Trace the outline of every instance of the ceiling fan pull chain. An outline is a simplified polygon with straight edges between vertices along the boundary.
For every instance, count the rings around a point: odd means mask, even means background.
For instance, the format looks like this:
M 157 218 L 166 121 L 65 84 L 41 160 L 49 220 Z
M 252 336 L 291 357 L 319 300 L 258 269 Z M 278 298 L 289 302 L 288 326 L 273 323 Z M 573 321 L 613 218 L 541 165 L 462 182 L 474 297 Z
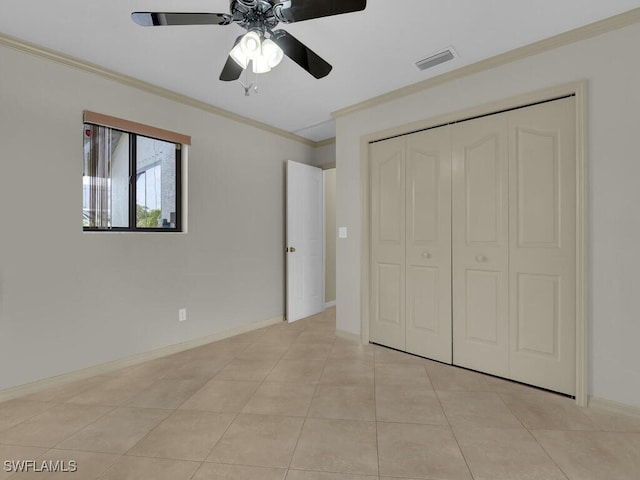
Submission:
M 244 82 L 239 78 L 238 77 L 238 81 L 244 90 L 245 94 L 245 96 L 249 96 L 250 94 L 250 90 L 253 86 L 253 83 L 248 83 L 248 69 L 244 69 Z

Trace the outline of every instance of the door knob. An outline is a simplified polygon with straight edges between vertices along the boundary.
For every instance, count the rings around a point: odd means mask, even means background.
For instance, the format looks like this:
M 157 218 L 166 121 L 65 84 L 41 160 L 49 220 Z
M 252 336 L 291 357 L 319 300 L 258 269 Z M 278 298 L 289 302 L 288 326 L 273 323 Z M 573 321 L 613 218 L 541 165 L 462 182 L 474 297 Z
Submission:
M 482 255 L 478 255 L 477 257 L 476 255 L 476 261 L 479 263 L 484 263 L 489 259 L 486 256 Z
M 426 252 L 422 252 L 422 257 L 426 259 L 430 259 L 431 258 L 431 254 L 430 253 L 425 251 Z
M 289 251 L 292 253 L 294 253 L 296 251 L 295 247 L 290 247 Z

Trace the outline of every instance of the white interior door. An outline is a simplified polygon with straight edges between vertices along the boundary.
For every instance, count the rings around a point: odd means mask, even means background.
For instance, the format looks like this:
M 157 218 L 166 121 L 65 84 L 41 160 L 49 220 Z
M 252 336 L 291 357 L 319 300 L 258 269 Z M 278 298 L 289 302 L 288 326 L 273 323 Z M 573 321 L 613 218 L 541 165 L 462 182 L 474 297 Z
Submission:
M 324 195 L 322 169 L 292 161 L 287 161 L 287 321 L 292 322 L 319 313 L 324 309 Z
M 576 199 L 575 98 L 564 99 L 510 112 L 509 117 L 510 171 L 510 289 L 510 378 L 571 395 L 575 394 L 576 284 Z
M 370 162 L 371 244 L 370 281 L 370 341 L 405 351 L 405 270 L 405 161 L 406 139 L 402 137 L 372 144 L 369 148 Z
M 452 362 L 451 274 L 451 130 L 448 125 L 407 136 L 406 171 L 406 351 L 446 363 Z
M 453 157 L 453 358 L 454 364 L 500 376 L 507 376 L 509 343 L 508 292 L 508 152 L 507 119 L 505 115 L 495 115 L 460 123 L 454 126 L 452 133 Z

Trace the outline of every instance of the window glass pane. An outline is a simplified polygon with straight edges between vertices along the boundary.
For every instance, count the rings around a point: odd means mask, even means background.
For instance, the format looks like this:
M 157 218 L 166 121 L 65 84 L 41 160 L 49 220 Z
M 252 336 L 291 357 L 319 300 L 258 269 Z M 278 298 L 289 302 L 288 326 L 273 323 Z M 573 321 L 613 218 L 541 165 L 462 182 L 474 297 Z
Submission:
M 129 134 L 105 127 L 86 124 L 84 128 L 83 211 L 83 226 L 97 228 L 128 227 L 129 179 Z
M 175 143 L 155 139 L 88 123 L 84 125 L 83 186 L 83 226 L 86 230 L 115 228 L 127 230 L 146 229 L 164 229 L 179 231 L 180 217 L 179 184 L 179 148 Z
M 176 147 L 174 143 L 163 141 L 137 135 L 136 154 L 136 224 L 137 228 L 176 228 Z

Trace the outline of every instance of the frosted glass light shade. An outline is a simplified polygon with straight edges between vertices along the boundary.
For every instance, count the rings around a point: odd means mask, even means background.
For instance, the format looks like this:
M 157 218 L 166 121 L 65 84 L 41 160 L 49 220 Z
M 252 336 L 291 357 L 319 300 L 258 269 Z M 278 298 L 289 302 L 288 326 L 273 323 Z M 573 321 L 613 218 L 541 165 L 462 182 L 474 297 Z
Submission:
M 262 55 L 266 60 L 269 67 L 272 68 L 278 65 L 282 61 L 284 54 L 281 48 L 270 39 L 265 39 L 262 45 Z
M 246 69 L 248 65 L 249 60 L 248 58 L 242 49 L 241 42 L 239 42 L 230 52 L 231 58 L 240 66 L 244 69 Z
M 260 36 L 256 31 L 251 31 L 244 35 L 239 44 L 247 58 L 251 60 L 254 60 L 261 55 L 261 47 L 262 41 Z
M 252 59 L 252 64 L 253 72 L 256 73 L 265 73 L 270 72 L 271 68 L 268 64 L 267 59 L 263 56 L 259 56 L 259 57 L 253 60 Z
M 250 60 L 252 64 L 253 73 L 266 73 L 276 66 L 282 61 L 284 54 L 281 48 L 276 43 L 269 39 L 263 39 L 256 31 L 251 31 L 244 35 L 240 41 L 230 52 L 231 58 L 240 66 L 245 70 L 248 66 Z

